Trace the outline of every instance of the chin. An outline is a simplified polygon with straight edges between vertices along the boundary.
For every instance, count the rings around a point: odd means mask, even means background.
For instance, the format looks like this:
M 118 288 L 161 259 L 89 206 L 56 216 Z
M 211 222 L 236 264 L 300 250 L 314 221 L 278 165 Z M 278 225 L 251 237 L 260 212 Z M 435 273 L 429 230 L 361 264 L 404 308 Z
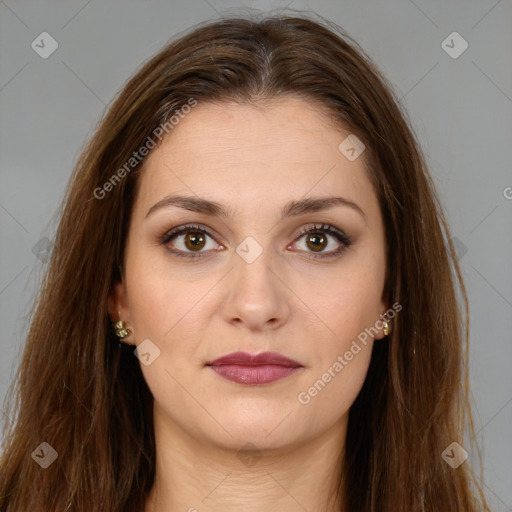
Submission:
M 265 411 L 262 407 L 255 407 L 251 410 L 234 410 L 230 412 L 226 411 L 221 415 L 215 417 L 226 430 L 220 427 L 214 430 L 208 429 L 209 437 L 213 434 L 219 443 L 237 449 L 249 442 L 260 448 L 278 448 L 290 443 L 299 433 L 296 422 L 292 424 L 291 419 L 295 417 L 291 408 L 284 407 L 277 411 Z

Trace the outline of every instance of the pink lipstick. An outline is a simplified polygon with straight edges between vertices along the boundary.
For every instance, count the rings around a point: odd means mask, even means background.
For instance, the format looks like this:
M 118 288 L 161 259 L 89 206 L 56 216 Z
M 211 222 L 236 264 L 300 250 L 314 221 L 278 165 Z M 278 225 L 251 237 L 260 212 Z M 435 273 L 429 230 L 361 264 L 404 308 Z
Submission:
M 275 352 L 266 352 L 254 355 L 244 352 L 235 352 L 222 357 L 206 364 L 219 375 L 228 380 L 242 384 L 264 384 L 276 381 L 286 377 L 298 371 L 303 366 L 299 363 Z

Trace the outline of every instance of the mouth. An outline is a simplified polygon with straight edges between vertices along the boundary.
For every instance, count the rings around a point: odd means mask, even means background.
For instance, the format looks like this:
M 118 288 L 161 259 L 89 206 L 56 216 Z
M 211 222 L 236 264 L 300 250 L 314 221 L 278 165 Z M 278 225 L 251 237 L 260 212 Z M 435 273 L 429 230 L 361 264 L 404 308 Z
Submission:
M 293 374 L 304 368 L 300 363 L 275 352 L 266 352 L 254 355 L 244 352 L 235 352 L 227 355 L 205 364 L 221 377 L 237 383 L 249 385 L 266 384 L 280 380 Z

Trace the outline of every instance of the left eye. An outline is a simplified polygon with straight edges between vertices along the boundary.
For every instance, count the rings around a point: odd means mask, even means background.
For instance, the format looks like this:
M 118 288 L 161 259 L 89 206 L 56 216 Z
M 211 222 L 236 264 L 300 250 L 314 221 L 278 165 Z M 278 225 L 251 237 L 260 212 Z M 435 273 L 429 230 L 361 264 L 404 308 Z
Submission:
M 313 252 L 306 257 L 311 258 L 326 258 L 336 256 L 340 254 L 351 245 L 351 240 L 344 233 L 333 226 L 324 224 L 324 225 L 309 227 L 302 231 L 296 241 L 304 237 L 304 242 L 307 248 L 312 249 Z M 329 251 L 323 251 L 329 244 L 328 237 L 332 237 L 341 245 L 336 249 Z M 325 233 L 329 234 L 326 237 Z M 306 250 L 305 252 L 310 252 Z
M 338 255 L 351 245 L 351 241 L 344 233 L 333 226 L 329 225 L 315 225 L 305 229 L 300 232 L 299 236 L 295 239 L 294 244 L 298 241 L 303 238 L 307 248 L 303 252 L 310 253 L 307 258 L 323 258 L 332 257 Z M 205 230 L 199 226 L 187 225 L 172 230 L 163 235 L 161 239 L 162 244 L 172 246 L 171 253 L 181 257 L 202 257 L 208 252 L 207 241 L 209 237 L 213 242 L 213 237 Z M 328 251 L 324 251 L 329 245 L 329 237 L 333 238 L 340 244 L 339 248 Z M 223 246 L 215 243 L 208 249 L 215 249 L 215 245 Z M 168 243 L 174 240 L 178 240 L 178 242 Z

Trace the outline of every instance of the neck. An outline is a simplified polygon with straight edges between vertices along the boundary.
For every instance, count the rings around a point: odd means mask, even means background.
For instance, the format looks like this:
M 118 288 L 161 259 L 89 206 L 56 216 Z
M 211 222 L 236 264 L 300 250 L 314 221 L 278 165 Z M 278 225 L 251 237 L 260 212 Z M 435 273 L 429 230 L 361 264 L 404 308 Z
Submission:
M 264 512 L 279 511 L 338 512 L 342 509 L 339 495 L 335 497 L 341 472 L 339 455 L 343 449 L 346 432 L 346 418 L 321 435 L 299 444 L 270 449 L 258 449 L 248 441 L 239 443 L 244 449 L 238 450 L 199 441 L 170 419 L 155 414 L 156 470 L 155 481 L 144 512 L 206 512 L 225 511 Z

